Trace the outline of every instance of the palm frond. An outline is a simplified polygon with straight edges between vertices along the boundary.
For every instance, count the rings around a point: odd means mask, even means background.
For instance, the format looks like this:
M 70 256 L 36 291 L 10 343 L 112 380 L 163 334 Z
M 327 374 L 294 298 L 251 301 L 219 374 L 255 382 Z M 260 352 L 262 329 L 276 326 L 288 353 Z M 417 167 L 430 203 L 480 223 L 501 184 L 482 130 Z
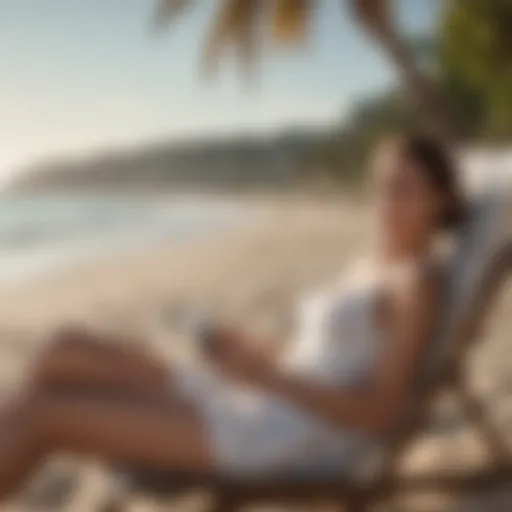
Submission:
M 309 25 L 312 16 L 313 5 L 311 0 L 277 0 L 273 23 L 273 28 L 274 36 L 278 42 L 289 43 L 298 43 L 303 41 L 307 37 Z
M 261 22 L 265 18 L 273 28 L 273 37 L 280 43 L 298 43 L 306 38 L 313 9 L 312 0 L 276 0 L 269 4 L 268 0 L 224 0 L 222 4 L 205 45 L 204 64 L 205 69 L 209 71 L 216 67 L 224 51 L 230 46 L 234 47 L 246 71 L 250 71 L 260 48 Z
M 261 42 L 262 28 L 267 27 L 271 28 L 273 38 L 279 43 L 288 43 L 295 44 L 303 41 L 310 31 L 310 23 L 321 0 L 210 0 L 219 5 L 214 22 L 207 36 L 204 48 L 203 67 L 207 72 L 215 69 L 224 52 L 231 47 L 236 51 L 241 63 L 246 67 L 246 72 L 251 70 Z M 448 128 L 449 124 L 434 86 L 418 67 L 414 57 L 397 30 L 391 10 L 392 0 L 346 0 L 349 4 L 355 20 L 361 28 L 365 29 L 387 54 L 400 72 L 404 80 L 425 110 L 426 116 L 432 119 L 438 126 Z M 157 16 L 159 26 L 166 24 L 194 2 L 191 0 L 159 0 Z
M 260 47 L 260 42 L 258 39 L 260 35 L 260 17 L 262 13 L 261 8 L 262 0 L 246 0 L 247 10 L 243 22 L 241 22 L 238 34 L 237 49 L 240 64 L 245 69 L 245 75 L 252 80 L 256 58 Z
M 249 64 L 253 58 L 257 48 L 258 21 L 259 15 L 263 0 L 224 0 L 205 45 L 204 62 L 204 66 L 207 71 L 211 70 L 216 67 L 224 51 L 230 46 L 234 46 L 244 64 Z

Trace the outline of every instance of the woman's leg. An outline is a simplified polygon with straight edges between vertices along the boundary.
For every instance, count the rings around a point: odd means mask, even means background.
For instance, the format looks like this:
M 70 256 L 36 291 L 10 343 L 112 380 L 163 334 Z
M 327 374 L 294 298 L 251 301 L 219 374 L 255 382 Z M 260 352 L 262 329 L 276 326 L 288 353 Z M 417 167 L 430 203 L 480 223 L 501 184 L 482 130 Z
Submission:
M 36 361 L 30 378 L 37 387 L 53 387 L 62 388 L 70 387 L 125 391 L 153 395 L 157 392 L 167 392 L 170 370 L 168 366 L 149 356 L 141 350 L 118 343 L 114 344 L 109 340 L 85 330 L 67 329 L 57 334 L 43 353 Z
M 212 468 L 211 450 L 202 423 L 195 410 L 190 406 L 159 402 L 149 402 L 133 399 L 116 400 L 73 393 L 59 393 L 52 390 L 33 394 L 16 401 L 0 420 L 0 501 L 18 489 L 46 457 L 60 452 L 95 457 L 110 463 L 139 465 L 162 470 L 189 470 L 206 471 Z

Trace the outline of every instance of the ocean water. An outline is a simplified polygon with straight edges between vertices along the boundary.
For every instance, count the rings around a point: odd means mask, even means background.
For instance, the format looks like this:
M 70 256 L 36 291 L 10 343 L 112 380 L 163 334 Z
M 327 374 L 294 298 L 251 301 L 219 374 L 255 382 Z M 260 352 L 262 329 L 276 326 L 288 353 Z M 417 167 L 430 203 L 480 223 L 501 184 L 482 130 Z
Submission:
M 0 197 L 0 284 L 13 284 L 58 272 L 84 261 L 89 261 L 119 250 L 142 250 L 172 241 L 181 241 L 230 227 L 247 220 L 250 215 L 241 205 L 214 199 L 177 198 L 152 200 L 103 196 L 86 197 L 35 196 L 19 198 Z

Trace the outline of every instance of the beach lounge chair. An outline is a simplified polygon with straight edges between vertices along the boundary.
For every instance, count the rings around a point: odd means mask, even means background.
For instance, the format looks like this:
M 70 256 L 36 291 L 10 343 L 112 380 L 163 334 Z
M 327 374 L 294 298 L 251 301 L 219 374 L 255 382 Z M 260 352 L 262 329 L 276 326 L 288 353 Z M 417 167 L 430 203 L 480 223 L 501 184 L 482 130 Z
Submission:
M 485 317 L 512 268 L 512 242 L 510 238 L 510 211 L 508 194 L 502 191 L 488 191 L 475 200 L 454 255 L 447 266 L 446 286 L 443 311 L 435 338 L 431 343 L 417 378 L 416 387 L 411 393 L 411 405 L 405 409 L 398 428 L 380 445 L 386 447 L 372 458 L 371 470 L 367 467 L 351 477 L 335 475 L 316 475 L 312 479 L 299 478 L 265 481 L 226 481 L 210 475 L 163 474 L 142 470 L 121 473 L 124 499 L 111 503 L 105 510 L 125 510 L 123 501 L 134 497 L 132 493 L 150 493 L 157 496 L 168 497 L 195 489 L 204 488 L 211 490 L 215 499 L 213 511 L 226 512 L 238 510 L 248 505 L 271 504 L 308 504 L 332 502 L 342 510 L 354 512 L 371 510 L 374 505 L 383 503 L 403 492 L 432 490 L 456 493 L 502 483 L 512 483 L 512 457 L 506 443 L 490 422 L 483 405 L 470 391 L 465 373 L 466 359 L 470 347 L 476 344 Z M 468 420 L 481 436 L 494 461 L 481 470 L 454 474 L 434 474 L 407 478 L 398 474 L 398 463 L 406 453 L 411 444 L 425 429 L 435 398 L 443 391 L 454 392 Z

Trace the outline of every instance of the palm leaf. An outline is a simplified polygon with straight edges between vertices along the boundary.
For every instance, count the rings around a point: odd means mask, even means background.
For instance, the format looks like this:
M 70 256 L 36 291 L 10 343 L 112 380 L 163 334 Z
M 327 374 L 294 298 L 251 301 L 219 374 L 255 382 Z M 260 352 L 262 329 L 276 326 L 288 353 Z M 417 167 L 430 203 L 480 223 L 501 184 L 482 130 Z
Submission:
M 208 71 L 216 67 L 224 51 L 230 46 L 234 46 L 237 50 L 242 62 L 247 65 L 252 61 L 257 47 L 258 23 L 259 13 L 263 0 L 224 0 L 205 45 L 204 62 L 204 67 Z
M 310 23 L 313 17 L 315 8 L 320 4 L 320 0 L 216 0 L 220 6 L 206 40 L 203 67 L 208 71 L 215 69 L 224 52 L 231 47 L 235 49 L 243 65 L 250 71 L 260 46 L 261 22 L 272 28 L 272 36 L 277 42 L 295 44 L 304 40 L 310 31 Z M 417 66 L 417 62 L 404 41 L 397 32 L 390 7 L 391 0 L 347 0 L 360 27 L 364 28 L 381 46 L 402 75 L 403 79 L 424 109 L 427 118 L 431 118 L 438 126 L 447 128 L 450 124 L 446 118 L 445 112 L 435 88 Z M 162 21 L 167 21 L 189 4 L 193 0 L 161 0 L 160 9 Z
M 310 21 L 312 17 L 312 4 L 311 0 L 278 0 L 276 4 L 273 23 L 273 30 L 274 36 L 278 42 L 291 43 L 298 43 L 304 40 L 307 35 Z
M 247 9 L 244 17 L 240 21 L 237 42 L 237 48 L 239 59 L 241 66 L 245 68 L 245 75 L 251 79 L 258 51 L 259 45 L 260 26 L 261 4 L 262 0 L 246 0 Z
M 305 39 L 308 31 L 309 20 L 312 15 L 311 0 L 276 0 L 272 11 L 268 0 L 224 0 L 205 46 L 204 65 L 206 70 L 211 70 L 216 67 L 224 51 L 231 45 L 235 48 L 242 64 L 247 71 L 251 70 L 260 46 L 259 36 L 261 35 L 261 28 L 260 23 L 265 17 L 272 25 L 274 38 L 281 43 L 296 43 Z

